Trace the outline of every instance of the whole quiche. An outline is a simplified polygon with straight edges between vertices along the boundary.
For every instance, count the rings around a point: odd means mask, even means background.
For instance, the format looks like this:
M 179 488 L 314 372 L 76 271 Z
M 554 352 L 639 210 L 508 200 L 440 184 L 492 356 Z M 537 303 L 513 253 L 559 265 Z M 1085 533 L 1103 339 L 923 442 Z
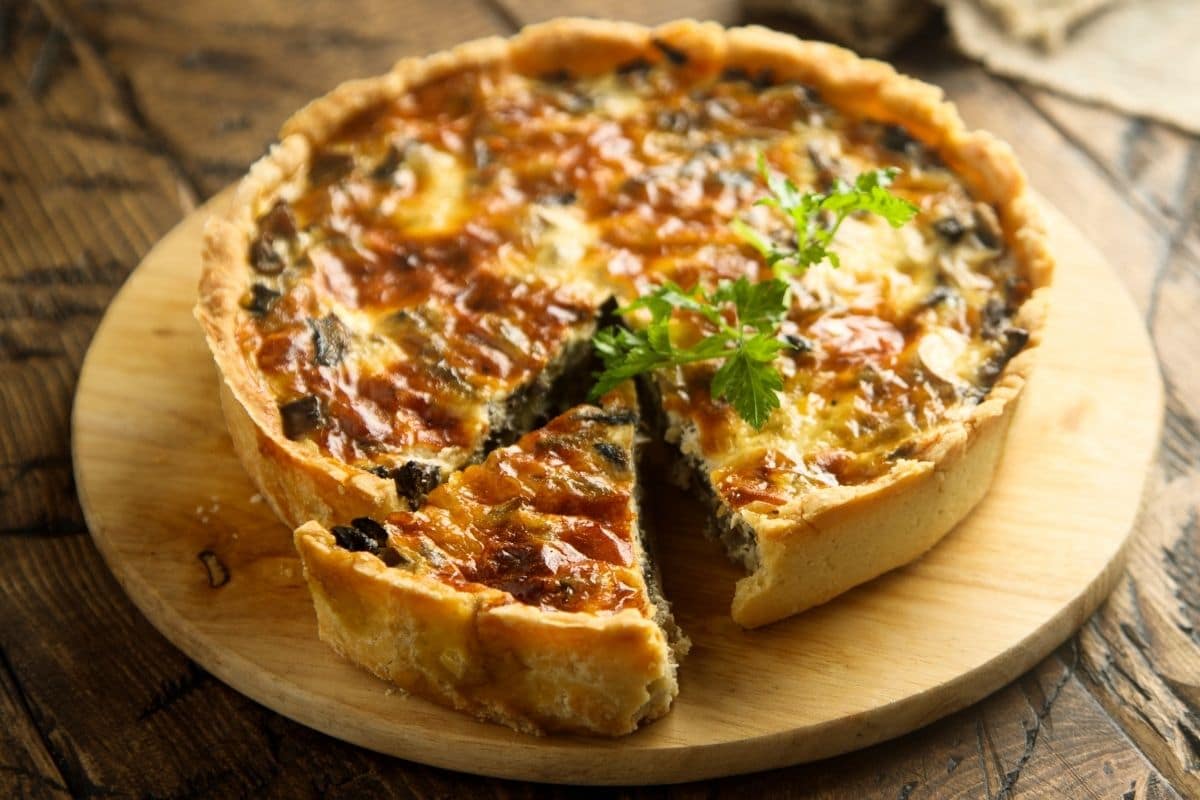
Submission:
M 412 692 L 522 730 L 621 734 L 665 713 L 677 692 L 676 661 L 688 648 L 659 589 L 649 536 L 639 523 L 638 443 L 657 437 L 676 451 L 679 476 L 711 507 L 712 531 L 746 571 L 732 599 L 732 618 L 749 629 L 793 615 L 918 557 L 956 524 L 986 493 L 1041 332 L 1052 262 L 1025 179 L 1009 148 L 986 133 L 968 131 L 939 90 L 839 48 L 765 30 L 681 21 L 655 28 L 593 20 L 557 20 L 420 59 L 403 59 L 386 75 L 344 84 L 291 117 L 271 152 L 251 168 L 228 211 L 207 224 L 198 314 L 219 370 L 225 419 L 241 462 L 279 517 L 293 527 L 324 639 L 346 657 Z

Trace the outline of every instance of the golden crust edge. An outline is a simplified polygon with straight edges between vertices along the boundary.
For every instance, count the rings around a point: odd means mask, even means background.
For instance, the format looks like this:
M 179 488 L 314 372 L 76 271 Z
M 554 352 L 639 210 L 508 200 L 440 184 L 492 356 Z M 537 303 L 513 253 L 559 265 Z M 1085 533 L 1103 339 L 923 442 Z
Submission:
M 370 511 L 385 514 L 399 505 L 388 481 L 346 466 L 284 436 L 276 409 L 238 348 L 235 329 L 240 299 L 251 282 L 245 256 L 255 203 L 302 167 L 311 149 L 305 138 L 290 135 L 253 166 L 236 190 L 235 200 L 224 216 L 212 216 L 204 226 L 202 252 L 203 269 L 194 314 L 205 333 L 206 341 L 219 373 L 222 412 L 238 459 L 276 514 L 291 528 L 309 519 L 332 520 L 349 518 Z
M 384 566 L 375 556 L 339 549 L 329 531 L 312 521 L 297 529 L 294 536 L 316 611 L 320 637 L 343 657 L 413 694 L 528 733 L 571 732 L 619 736 L 665 714 L 678 690 L 669 644 L 662 629 L 632 608 L 610 615 L 540 610 L 515 603 L 499 590 L 468 593 L 423 576 Z
M 757 26 L 726 29 L 716 24 L 681 20 L 649 29 L 632 23 L 579 19 L 560 19 L 527 27 L 511 39 L 485 38 L 421 59 L 403 59 L 386 75 L 349 82 L 307 105 L 283 126 L 284 140 L 256 164 L 239 187 L 232 211 L 206 225 L 204 277 L 196 310 L 228 390 L 260 433 L 299 466 L 292 470 L 295 487 L 286 502 L 268 497 L 283 518 L 294 524 L 305 518 L 303 503 L 292 504 L 310 494 L 345 517 L 362 507 L 325 496 L 321 478 L 347 472 L 339 463 L 304 451 L 277 431 L 264 398 L 254 393 L 252 375 L 227 335 L 221 340 L 223 311 L 231 329 L 240 277 L 247 277 L 243 253 L 255 205 L 274 195 L 301 170 L 307 154 L 351 114 L 422 83 L 456 71 L 508 59 L 528 70 L 536 68 L 539 58 L 552 58 L 557 69 L 566 60 L 589 69 L 610 68 L 628 53 L 642 53 L 655 40 L 701 56 L 689 69 L 718 70 L 729 62 L 775 69 L 780 78 L 794 78 L 815 86 L 830 103 L 853 113 L 903 125 L 919 139 L 938 151 L 975 194 L 998 208 L 1006 239 L 1027 270 L 1036 291 L 1017 313 L 1031 331 L 1030 343 L 1005 368 L 986 400 L 958 425 L 940 432 L 942 454 L 930 454 L 931 475 L 977 461 L 948 455 L 969 452 L 983 432 L 1007 428 L 1040 340 L 1045 298 L 1054 267 L 1046 235 L 1025 177 L 1008 145 L 986 132 L 967 130 L 952 103 L 945 102 L 940 89 L 896 72 L 891 66 L 825 43 L 805 41 Z M 1003 433 L 993 455 L 979 462 L 993 465 L 976 499 L 950 504 L 963 510 L 943 529 L 908 534 L 902 562 L 887 558 L 827 597 L 804 604 L 764 601 L 759 595 L 779 582 L 752 575 L 739 582 L 732 611 L 738 623 L 752 627 L 795 613 L 914 559 L 938 541 L 983 497 L 1003 447 Z M 838 522 L 835 506 L 842 507 L 844 519 L 861 504 L 898 497 L 898 482 L 912 480 L 909 469 L 858 487 L 842 487 L 831 494 L 806 498 L 806 507 L 785 530 L 772 531 L 772 539 L 795 540 L 817 531 L 838 541 L 847 535 L 846 524 Z M 245 435 L 237 455 L 254 475 L 273 471 L 261 449 L 248 451 Z M 364 473 L 355 477 L 357 487 L 376 502 L 391 490 L 387 482 Z M 775 612 L 750 612 L 749 608 L 775 608 Z

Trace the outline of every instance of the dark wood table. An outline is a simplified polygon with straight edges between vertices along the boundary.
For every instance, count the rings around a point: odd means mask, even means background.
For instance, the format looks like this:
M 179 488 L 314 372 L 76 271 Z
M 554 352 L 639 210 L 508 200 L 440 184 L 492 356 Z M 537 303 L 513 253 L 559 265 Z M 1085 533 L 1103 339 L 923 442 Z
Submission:
M 296 796 L 497 797 L 564 796 L 578 791 L 477 778 L 376 755 L 294 724 L 223 686 L 162 638 L 126 599 L 88 537 L 71 480 L 69 412 L 80 361 L 109 299 L 152 244 L 198 203 L 241 175 L 290 112 L 343 79 L 383 72 L 394 60 L 563 13 L 628 16 L 625 4 L 553 0 L 403 0 L 399 2 L 243 0 L 175 4 L 140 0 L 0 0 L 0 477 L 0 796 L 288 797 Z M 1200 798 L 1200 139 L 1161 125 L 1081 104 L 992 76 L 955 54 L 936 24 L 896 58 L 901 68 L 943 86 L 971 125 L 990 129 L 1013 143 L 1038 189 L 1101 247 L 1130 289 L 1157 344 L 1168 389 L 1164 435 L 1126 572 L 1109 601 L 1061 648 L 1024 677 L 975 706 L 896 741 L 821 763 L 687 786 L 624 791 L 623 796 L 991 797 Z M 690 15 L 734 23 L 740 12 L 729 0 L 668 0 L 634 15 L 646 23 Z

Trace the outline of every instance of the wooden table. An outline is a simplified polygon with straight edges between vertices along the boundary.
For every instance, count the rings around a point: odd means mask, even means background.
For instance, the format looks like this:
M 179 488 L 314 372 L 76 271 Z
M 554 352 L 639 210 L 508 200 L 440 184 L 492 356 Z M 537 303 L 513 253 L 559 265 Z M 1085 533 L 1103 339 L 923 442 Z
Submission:
M 165 641 L 127 601 L 88 537 L 72 486 L 68 416 L 77 372 L 92 332 L 113 293 L 155 240 L 196 204 L 242 174 L 291 110 L 346 78 L 381 72 L 400 55 L 425 52 L 558 14 L 619 12 L 624 4 L 557 0 L 432 0 L 421 2 L 226 0 L 201 4 L 0 0 L 0 479 L 0 796 L 302 796 L 501 797 L 566 796 L 570 789 L 530 786 L 457 774 L 376 755 L 302 728 L 224 687 Z M 936 26 L 897 58 L 900 68 L 943 86 L 971 125 L 991 129 L 1014 144 L 1036 187 L 1105 251 L 1143 312 L 1161 356 L 1167 389 L 1165 436 L 1130 555 L 1129 570 L 1109 601 L 1066 645 L 1021 679 L 976 706 L 896 741 L 822 763 L 676 788 L 628 791 L 627 796 L 1043 797 L 1155 798 L 1200 794 L 1200 138 L 998 79 L 955 55 Z M 726 0 L 669 0 L 636 15 L 647 23 L 688 15 L 737 22 L 737 6 Z

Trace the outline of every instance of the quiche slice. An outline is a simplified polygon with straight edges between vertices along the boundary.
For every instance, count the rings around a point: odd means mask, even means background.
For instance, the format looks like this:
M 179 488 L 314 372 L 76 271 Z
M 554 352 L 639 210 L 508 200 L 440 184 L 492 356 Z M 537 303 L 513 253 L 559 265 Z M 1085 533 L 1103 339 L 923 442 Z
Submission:
M 657 576 L 639 525 L 636 472 L 637 404 L 630 383 L 592 404 L 577 406 L 508 447 L 493 451 L 482 464 L 468 467 L 431 492 L 419 511 L 402 511 L 377 520 L 365 516 L 329 530 L 312 521 L 296 530 L 295 539 L 314 600 L 321 638 L 347 658 L 407 690 L 528 732 L 563 731 L 621 734 L 665 713 L 677 692 L 676 657 L 688 649 L 657 586 Z
M 654 28 L 592 20 L 560 20 L 398 64 L 384 76 L 345 83 L 286 122 L 281 140 L 243 181 L 229 209 L 209 222 L 197 313 L 221 374 L 224 411 L 238 457 L 282 520 L 302 527 L 299 539 L 311 575 L 326 633 L 347 655 L 380 673 L 407 646 L 426 665 L 438 630 L 463 632 L 466 616 L 488 626 L 487 652 L 446 646 L 448 664 L 391 676 L 408 686 L 516 725 L 617 732 L 639 717 L 633 691 L 609 717 L 573 707 L 550 719 L 532 700 L 501 697 L 517 684 L 467 690 L 482 673 L 477 662 L 561 629 L 571 611 L 538 603 L 468 604 L 450 574 L 427 570 L 411 593 L 404 568 L 334 546 L 333 527 L 361 517 L 381 521 L 396 552 L 421 529 L 437 530 L 433 510 L 451 508 L 475 464 L 591 387 L 583 365 L 599 318 L 669 280 L 685 288 L 772 277 L 772 269 L 729 225 L 739 217 L 784 244 L 790 234 L 784 220 L 760 204 L 759 158 L 806 190 L 822 191 L 869 169 L 896 167 L 892 190 L 920 208 L 913 222 L 898 230 L 873 217 L 847 217 L 833 246 L 841 266 L 820 265 L 790 280 L 780 406 L 759 430 L 711 395 L 712 363 L 660 370 L 643 381 L 655 430 L 678 450 L 687 479 L 712 506 L 715 532 L 748 571 L 733 597 L 733 619 L 750 628 L 796 613 L 919 556 L 954 526 L 986 492 L 1039 340 L 1052 263 L 1026 182 L 1009 148 L 985 133 L 968 131 L 938 90 L 839 48 L 768 31 L 683 21 Z M 552 660 L 528 662 L 530 687 L 574 686 Z M 601 607 L 596 618 L 633 619 L 649 642 L 649 613 Z M 483 543 L 473 567 L 446 560 L 475 577 L 500 566 Z M 680 314 L 672 334 L 685 341 L 699 323 Z M 628 662 L 630 685 L 650 686 L 650 673 Z M 419 629 L 423 635 L 389 641 L 377 633 Z

